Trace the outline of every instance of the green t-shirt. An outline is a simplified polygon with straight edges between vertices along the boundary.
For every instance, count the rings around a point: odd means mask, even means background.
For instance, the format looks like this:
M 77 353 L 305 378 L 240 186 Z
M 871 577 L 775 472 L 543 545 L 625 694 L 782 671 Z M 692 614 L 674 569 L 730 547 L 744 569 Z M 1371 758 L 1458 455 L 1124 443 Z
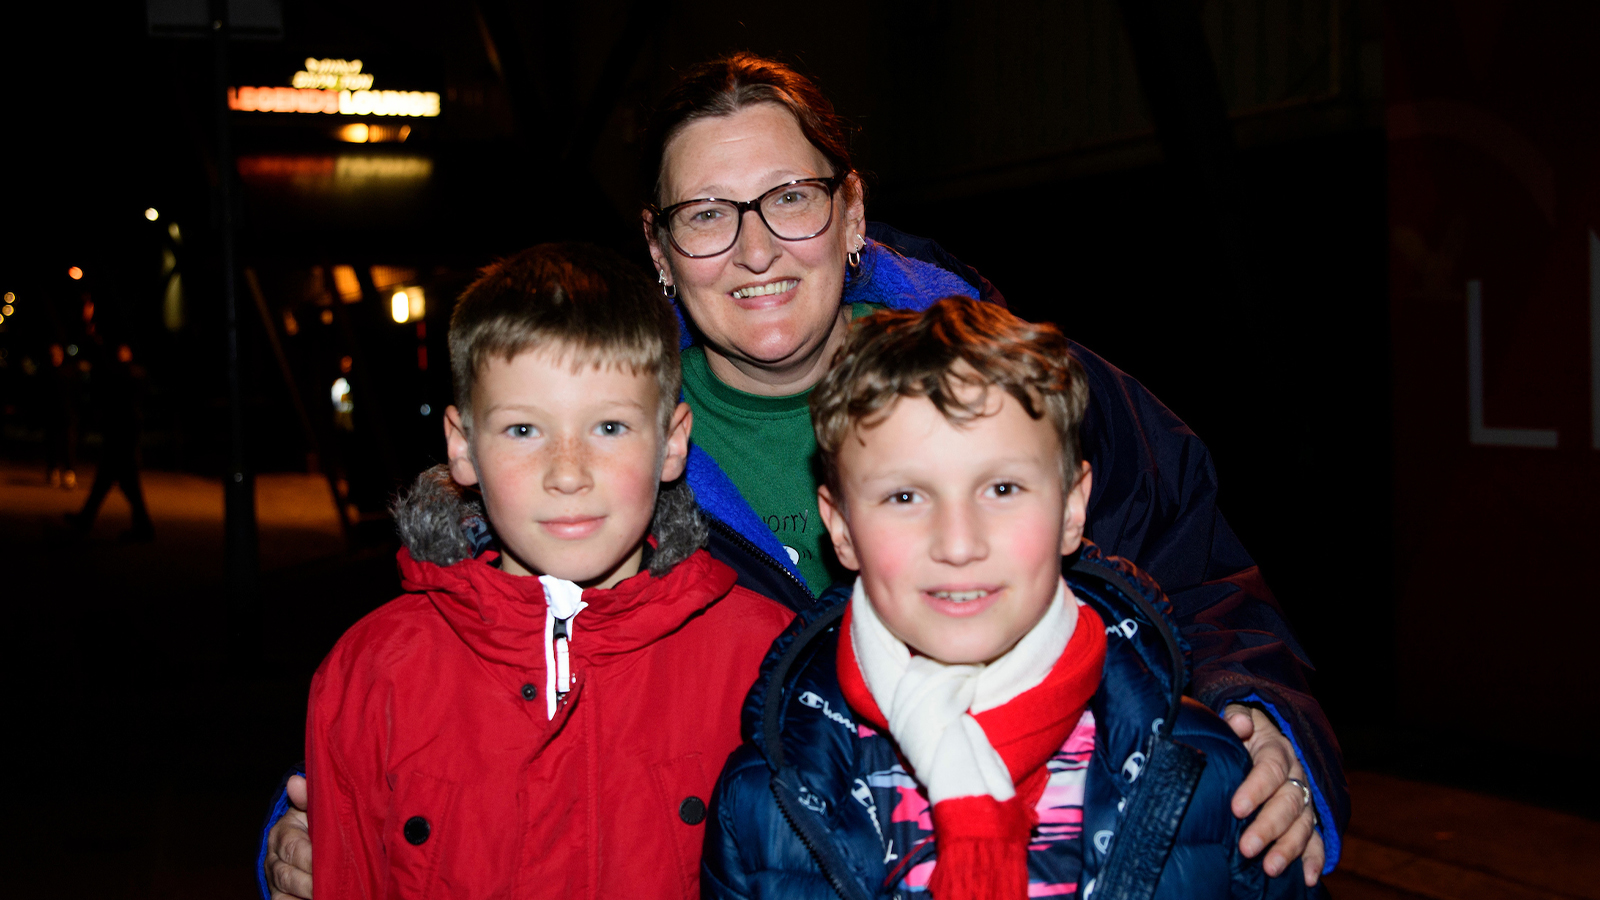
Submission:
M 820 515 L 815 493 L 821 475 L 816 458 L 816 442 L 809 415 L 809 390 L 778 398 L 747 393 L 725 385 L 712 374 L 702 348 L 696 346 L 685 350 L 682 357 L 684 396 L 695 414 L 691 440 L 716 461 L 781 544 L 785 546 L 809 588 L 816 594 L 851 575 L 838 563 Z M 867 304 L 853 304 L 853 317 L 859 317 L 875 310 Z
M 834 555 L 821 520 L 815 494 L 818 481 L 814 471 L 816 444 L 809 415 L 808 391 L 781 397 L 756 396 L 730 387 L 713 376 L 701 347 L 691 347 L 683 353 L 684 397 L 694 411 L 692 441 L 716 460 L 760 518 L 785 547 L 813 594 L 825 590 L 835 579 L 823 557 Z

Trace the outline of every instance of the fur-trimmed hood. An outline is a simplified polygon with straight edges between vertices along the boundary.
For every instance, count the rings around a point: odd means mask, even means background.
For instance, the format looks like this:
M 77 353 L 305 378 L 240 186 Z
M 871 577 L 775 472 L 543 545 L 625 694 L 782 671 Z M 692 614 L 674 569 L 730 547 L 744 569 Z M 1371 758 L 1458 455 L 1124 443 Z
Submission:
M 420 473 L 413 485 L 397 494 L 390 507 L 399 537 L 414 560 L 447 567 L 497 548 L 498 542 L 484 509 L 480 493 L 474 488 L 460 485 L 450 476 L 448 464 L 438 464 Z M 706 544 L 708 529 L 697 509 L 693 491 L 682 478 L 659 491 L 650 533 L 656 541 L 647 566 L 652 575 L 661 576 Z

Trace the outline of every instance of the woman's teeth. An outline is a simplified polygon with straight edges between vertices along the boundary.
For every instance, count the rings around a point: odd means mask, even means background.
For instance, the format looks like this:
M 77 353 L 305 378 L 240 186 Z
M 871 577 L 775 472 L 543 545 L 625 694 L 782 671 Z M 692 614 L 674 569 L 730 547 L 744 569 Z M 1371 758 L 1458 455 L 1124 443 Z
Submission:
M 935 591 L 931 594 L 937 598 L 959 603 L 974 600 L 986 596 L 989 592 L 985 590 L 970 590 L 968 591 Z
M 753 297 L 777 294 L 790 290 L 799 284 L 797 280 L 784 280 L 768 284 L 738 289 L 732 292 L 732 296 L 737 299 L 745 299 Z

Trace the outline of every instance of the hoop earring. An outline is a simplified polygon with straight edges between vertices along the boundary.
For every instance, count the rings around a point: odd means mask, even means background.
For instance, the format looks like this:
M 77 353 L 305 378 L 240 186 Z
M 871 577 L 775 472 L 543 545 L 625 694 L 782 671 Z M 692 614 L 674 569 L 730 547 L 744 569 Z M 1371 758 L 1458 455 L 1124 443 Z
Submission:
M 853 272 L 859 272 L 861 265 L 861 252 L 865 245 L 865 241 L 858 234 L 856 237 L 856 247 L 847 254 L 847 268 Z
M 662 295 L 669 300 L 675 300 L 677 293 L 675 285 L 667 281 L 666 275 L 664 270 L 658 270 L 658 281 Z

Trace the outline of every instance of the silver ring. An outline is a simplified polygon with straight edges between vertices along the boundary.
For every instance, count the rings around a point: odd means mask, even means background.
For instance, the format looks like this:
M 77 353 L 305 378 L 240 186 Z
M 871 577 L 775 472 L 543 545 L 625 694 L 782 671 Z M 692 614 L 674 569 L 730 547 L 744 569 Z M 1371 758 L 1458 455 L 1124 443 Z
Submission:
M 1301 779 L 1293 778 L 1288 778 L 1287 783 L 1297 786 L 1300 790 L 1302 794 L 1302 812 L 1306 809 L 1310 807 L 1312 798 L 1311 791 L 1307 783 Z

